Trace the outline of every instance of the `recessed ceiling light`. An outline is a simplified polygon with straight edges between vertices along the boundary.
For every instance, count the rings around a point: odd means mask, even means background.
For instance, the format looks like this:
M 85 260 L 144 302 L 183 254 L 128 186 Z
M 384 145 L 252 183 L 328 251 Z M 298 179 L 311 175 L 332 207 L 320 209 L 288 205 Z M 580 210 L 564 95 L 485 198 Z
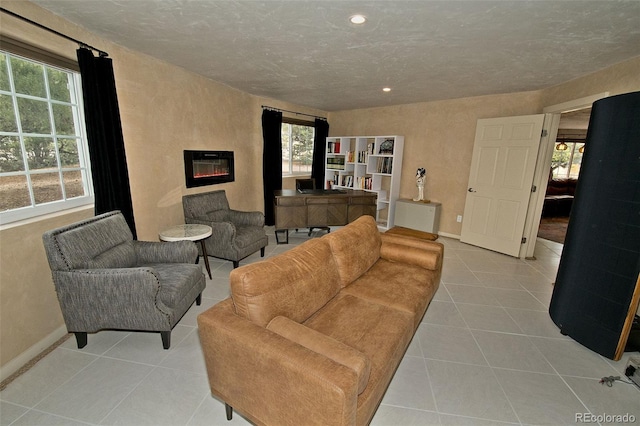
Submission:
M 388 87 L 384 87 L 382 90 L 385 92 L 390 92 L 391 90 L 392 89 Z
M 358 14 L 351 16 L 349 19 L 351 23 L 359 25 L 364 23 L 366 20 L 365 16 Z

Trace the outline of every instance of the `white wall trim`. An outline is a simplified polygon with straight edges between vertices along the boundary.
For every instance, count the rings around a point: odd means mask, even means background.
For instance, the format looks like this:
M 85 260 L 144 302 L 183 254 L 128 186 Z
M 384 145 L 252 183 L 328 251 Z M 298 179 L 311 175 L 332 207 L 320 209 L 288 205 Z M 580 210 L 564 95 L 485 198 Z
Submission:
M 440 231 L 439 230 L 438 235 L 441 236 L 460 240 L 461 236 L 459 235 L 449 233 Z
M 604 92 L 597 94 L 573 100 L 562 103 L 549 106 L 543 108 L 543 113 L 564 113 L 573 111 L 589 107 L 597 100 L 605 98 L 609 96 L 609 92 Z
M 0 367 L 0 382 L 6 379 L 16 372 L 30 361 L 35 358 L 41 353 L 67 334 L 66 325 L 62 325 L 44 338 L 4 365 Z

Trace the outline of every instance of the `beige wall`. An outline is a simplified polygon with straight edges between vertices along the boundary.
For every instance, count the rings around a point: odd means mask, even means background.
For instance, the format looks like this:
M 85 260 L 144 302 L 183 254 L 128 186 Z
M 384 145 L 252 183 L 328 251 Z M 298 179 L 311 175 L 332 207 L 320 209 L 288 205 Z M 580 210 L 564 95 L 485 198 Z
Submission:
M 113 61 L 121 115 L 138 237 L 143 240 L 157 240 L 158 232 L 167 226 L 184 222 L 181 200 L 182 195 L 224 188 L 233 208 L 263 211 L 262 186 L 262 151 L 261 106 L 265 105 L 320 116 L 327 116 L 321 111 L 250 95 L 204 78 L 180 68 L 118 46 L 96 36 L 25 1 L 2 1 L 3 7 L 108 52 Z M 60 328 L 63 323 L 40 236 L 44 231 L 91 216 L 92 209 L 79 213 L 58 215 L 54 218 L 0 228 L 0 368 L 19 357 Z M 183 149 L 233 150 L 235 154 L 236 168 L 235 182 L 213 186 L 187 189 L 184 182 Z M 75 60 L 76 45 L 1 13 L 0 32 Z
M 461 223 L 456 223 L 456 216 L 463 214 L 465 197 L 477 119 L 495 117 L 534 114 L 540 110 L 540 96 L 538 92 L 522 93 L 469 98 L 338 112 L 329 114 L 330 136 L 370 135 L 404 135 L 403 170 L 400 189 L 400 198 L 411 198 L 416 197 L 415 174 L 416 168 L 423 167 L 427 170 L 425 188 L 425 198 L 442 203 L 439 231 L 453 235 L 460 235 Z
M 130 174 L 135 218 L 140 239 L 156 240 L 158 230 L 183 221 L 181 198 L 184 194 L 225 188 L 232 207 L 241 209 L 262 210 L 262 160 L 261 104 L 326 117 L 324 112 L 246 94 L 147 56 L 136 53 L 108 42 L 27 2 L 4 0 L 4 7 L 109 52 L 113 59 Z M 640 89 L 640 62 L 636 60 L 546 91 L 491 96 L 331 113 L 329 117 L 330 135 L 383 134 L 405 135 L 405 152 L 401 196 L 409 197 L 415 194 L 413 175 L 417 167 L 428 168 L 426 195 L 443 203 L 442 231 L 458 235 L 460 227 L 455 221 L 455 215 L 462 214 L 476 120 L 480 118 L 535 113 L 545 106 L 608 90 L 613 93 Z M 63 325 L 41 240 L 44 231 L 91 216 L 90 209 L 0 228 L 0 368 L 23 356 Z M 184 183 L 182 149 L 232 149 L 236 156 L 236 182 L 213 187 L 186 189 Z M 76 46 L 0 13 L 0 31 L 75 60 Z

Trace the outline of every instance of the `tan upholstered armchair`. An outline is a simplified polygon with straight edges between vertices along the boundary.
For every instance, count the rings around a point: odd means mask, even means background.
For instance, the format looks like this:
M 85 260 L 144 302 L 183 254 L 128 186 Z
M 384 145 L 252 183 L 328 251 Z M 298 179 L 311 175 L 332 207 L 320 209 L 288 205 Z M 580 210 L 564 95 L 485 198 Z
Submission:
M 147 242 L 134 240 L 131 232 L 122 214 L 115 211 L 46 232 L 42 237 L 58 298 L 67 329 L 76 336 L 79 349 L 87 345 L 87 333 L 92 333 L 105 329 L 115 329 L 160 332 L 165 350 L 169 348 L 172 329 L 195 301 L 199 306 L 205 285 L 205 279 L 200 266 L 193 263 L 198 251 L 191 241 L 171 242 Z
M 255 211 L 251 212 L 230 209 L 224 189 L 210 192 L 183 196 L 183 208 L 186 223 L 204 224 L 212 227 L 212 235 L 204 241 L 208 255 L 215 257 L 232 261 L 234 268 L 238 267 L 241 260 L 259 250 L 264 258 L 265 248 L 268 244 L 268 238 L 264 229 L 264 215 L 260 212 Z

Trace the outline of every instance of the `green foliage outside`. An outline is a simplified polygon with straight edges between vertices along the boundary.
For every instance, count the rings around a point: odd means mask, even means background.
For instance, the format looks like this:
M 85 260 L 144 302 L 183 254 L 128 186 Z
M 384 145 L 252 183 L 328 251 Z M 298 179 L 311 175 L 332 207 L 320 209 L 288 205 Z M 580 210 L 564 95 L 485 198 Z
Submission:
M 58 148 L 61 165 L 65 167 L 79 167 L 78 142 L 68 86 L 71 74 L 13 57 L 8 62 L 5 54 L 0 53 L 0 89 L 10 91 L 9 64 L 11 68 L 16 93 L 30 96 L 29 98 L 17 96 L 15 106 L 11 95 L 0 93 L 0 133 L 0 161 L 0 172 L 8 172 L 25 171 L 24 157 L 18 136 L 4 133 L 17 133 L 20 125 L 24 135 L 24 146 L 29 170 L 39 170 L 57 167 L 56 147 L 53 135 L 58 137 Z M 66 103 L 52 103 L 51 111 L 47 99 L 47 82 L 50 99 Z
M 313 153 L 314 127 L 294 124 L 283 123 L 282 128 L 283 173 L 310 171 L 313 158 Z M 288 163 L 290 157 L 292 160 L 291 170 L 289 170 Z

